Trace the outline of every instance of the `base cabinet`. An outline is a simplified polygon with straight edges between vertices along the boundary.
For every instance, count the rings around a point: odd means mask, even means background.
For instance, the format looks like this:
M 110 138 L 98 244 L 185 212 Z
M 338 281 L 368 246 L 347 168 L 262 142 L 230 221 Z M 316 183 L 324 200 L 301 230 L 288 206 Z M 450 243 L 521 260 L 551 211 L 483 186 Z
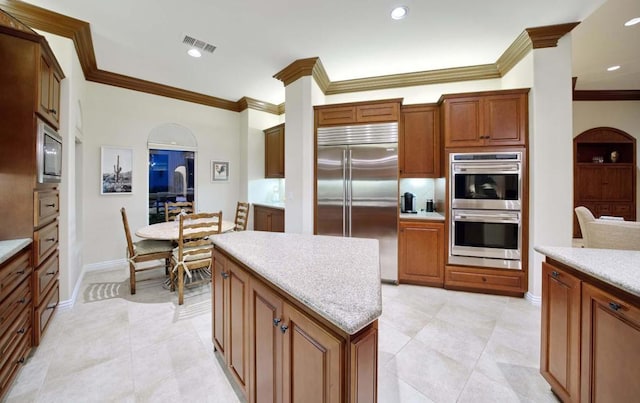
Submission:
M 266 207 L 264 206 L 254 205 L 254 230 L 259 231 L 280 232 L 284 232 L 284 210 L 282 209 Z
M 542 305 L 540 372 L 550 384 L 554 392 L 565 402 L 579 402 L 580 334 L 580 317 L 581 281 L 565 271 L 543 262 Z
M 582 303 L 583 316 L 582 325 L 582 359 L 581 390 L 582 402 L 626 402 L 637 401 L 640 395 L 640 335 L 640 306 L 631 304 L 618 296 L 613 295 L 589 284 L 583 284 Z
M 625 402 L 636 401 L 640 395 L 640 330 L 640 298 L 548 258 L 543 265 L 541 346 L 541 373 L 551 386 L 553 392 L 565 402 Z
M 444 252 L 445 248 L 444 237 L 444 223 L 438 222 L 422 222 L 414 220 L 400 222 L 398 263 L 399 271 L 399 282 L 404 283 L 409 283 L 442 287 L 444 282 Z
M 298 306 L 284 293 L 251 274 L 250 270 L 235 264 L 230 257 L 219 251 L 214 251 L 213 337 L 215 347 L 223 358 L 236 383 L 246 394 L 247 401 L 252 403 L 299 402 L 355 402 L 368 403 L 377 401 L 377 320 L 354 335 L 345 335 Z M 246 378 L 241 378 L 232 372 L 237 368 L 232 365 L 234 342 L 246 347 L 247 367 Z M 235 312 L 244 316 L 244 320 L 238 317 L 236 323 L 247 323 L 246 332 L 230 330 L 233 324 L 225 320 L 224 312 Z M 226 286 L 224 282 L 233 281 L 233 271 L 245 273 L 241 285 L 236 287 L 247 292 L 236 292 L 237 298 L 233 297 L 233 285 Z M 227 278 L 221 273 L 229 273 Z M 218 281 L 224 285 L 215 285 Z
M 520 297 L 527 291 L 527 283 L 524 270 L 496 269 L 475 267 L 469 266 L 461 266 L 445 265 L 445 274 L 444 287 L 448 289 L 477 292 L 481 292 Z

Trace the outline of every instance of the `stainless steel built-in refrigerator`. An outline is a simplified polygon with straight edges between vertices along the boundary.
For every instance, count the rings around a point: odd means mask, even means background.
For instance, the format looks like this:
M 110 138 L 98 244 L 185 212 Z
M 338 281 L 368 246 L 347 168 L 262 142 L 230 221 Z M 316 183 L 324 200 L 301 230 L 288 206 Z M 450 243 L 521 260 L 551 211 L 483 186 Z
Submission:
M 373 124 L 317 128 L 317 171 L 316 234 L 352 237 L 379 239 L 381 274 L 382 280 L 397 283 L 397 232 L 398 210 L 398 123 Z

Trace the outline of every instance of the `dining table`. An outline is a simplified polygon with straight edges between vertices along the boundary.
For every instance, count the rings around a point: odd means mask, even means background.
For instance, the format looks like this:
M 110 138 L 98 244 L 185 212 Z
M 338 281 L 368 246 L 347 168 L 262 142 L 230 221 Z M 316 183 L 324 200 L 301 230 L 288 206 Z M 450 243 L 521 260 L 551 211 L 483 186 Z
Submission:
M 135 233 L 138 237 L 147 239 L 162 240 L 170 240 L 174 241 L 179 239 L 179 221 L 169 221 L 149 225 L 139 228 Z M 235 227 L 235 222 L 222 220 L 221 231 L 223 233 L 233 231 Z M 206 221 L 206 219 L 198 219 L 197 221 Z

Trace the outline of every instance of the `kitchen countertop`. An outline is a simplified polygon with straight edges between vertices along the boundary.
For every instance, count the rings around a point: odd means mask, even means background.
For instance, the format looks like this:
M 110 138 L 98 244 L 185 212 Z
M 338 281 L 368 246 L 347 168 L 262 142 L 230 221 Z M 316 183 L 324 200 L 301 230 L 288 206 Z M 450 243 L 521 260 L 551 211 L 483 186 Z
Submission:
M 32 238 L 24 238 L 22 239 L 6 240 L 0 241 L 0 264 L 1 264 L 8 260 L 25 247 L 32 243 Z
M 378 241 L 371 239 L 263 232 L 244 231 L 218 235 L 212 237 L 216 249 L 221 249 L 232 256 L 262 277 L 307 306 L 315 312 L 349 334 L 354 334 L 379 317 L 382 311 L 380 271 Z
M 632 294 L 640 297 L 640 251 L 562 247 L 540 246 L 535 246 L 535 250 L 557 261 L 598 279 L 617 287 Z
M 255 206 L 256 205 L 266 207 L 279 209 L 283 209 L 283 211 L 285 207 L 285 203 L 283 202 L 265 202 L 263 203 L 251 203 Z
M 400 220 L 418 220 L 439 221 L 444 221 L 445 219 L 444 214 L 437 212 L 427 212 L 421 211 L 415 214 L 409 213 L 400 213 Z

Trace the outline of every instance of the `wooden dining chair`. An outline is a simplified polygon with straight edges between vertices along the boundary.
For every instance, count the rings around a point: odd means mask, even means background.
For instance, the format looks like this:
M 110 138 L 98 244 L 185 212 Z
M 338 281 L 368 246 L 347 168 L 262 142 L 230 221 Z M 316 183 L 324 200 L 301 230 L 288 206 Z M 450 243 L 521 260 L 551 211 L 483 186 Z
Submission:
M 172 268 L 170 274 L 171 291 L 175 291 L 177 284 L 178 294 L 178 304 L 182 305 L 184 301 L 184 287 L 208 283 L 211 279 L 211 266 L 213 245 L 210 236 L 221 233 L 222 225 L 222 211 L 215 213 L 204 213 L 179 215 L 179 236 L 177 244 L 173 251 L 172 258 Z
M 250 207 L 250 203 L 244 202 L 237 202 L 237 205 L 235 219 L 235 231 L 242 231 L 246 230 L 249 216 Z
M 195 202 L 193 201 L 191 202 L 186 201 L 182 202 L 165 202 L 165 209 L 164 207 L 165 214 L 165 222 L 171 221 L 175 221 L 177 216 L 183 212 L 183 211 L 187 214 L 191 214 L 195 213 Z
M 151 240 L 141 240 L 133 243 L 125 207 L 121 207 L 121 213 L 127 244 L 127 257 L 129 265 L 130 277 L 130 291 L 132 295 L 136 293 L 136 273 L 153 269 L 162 268 L 169 272 L 170 267 L 170 261 L 173 250 L 173 245 L 171 241 Z M 151 261 L 164 259 L 164 264 L 140 267 L 138 263 Z

